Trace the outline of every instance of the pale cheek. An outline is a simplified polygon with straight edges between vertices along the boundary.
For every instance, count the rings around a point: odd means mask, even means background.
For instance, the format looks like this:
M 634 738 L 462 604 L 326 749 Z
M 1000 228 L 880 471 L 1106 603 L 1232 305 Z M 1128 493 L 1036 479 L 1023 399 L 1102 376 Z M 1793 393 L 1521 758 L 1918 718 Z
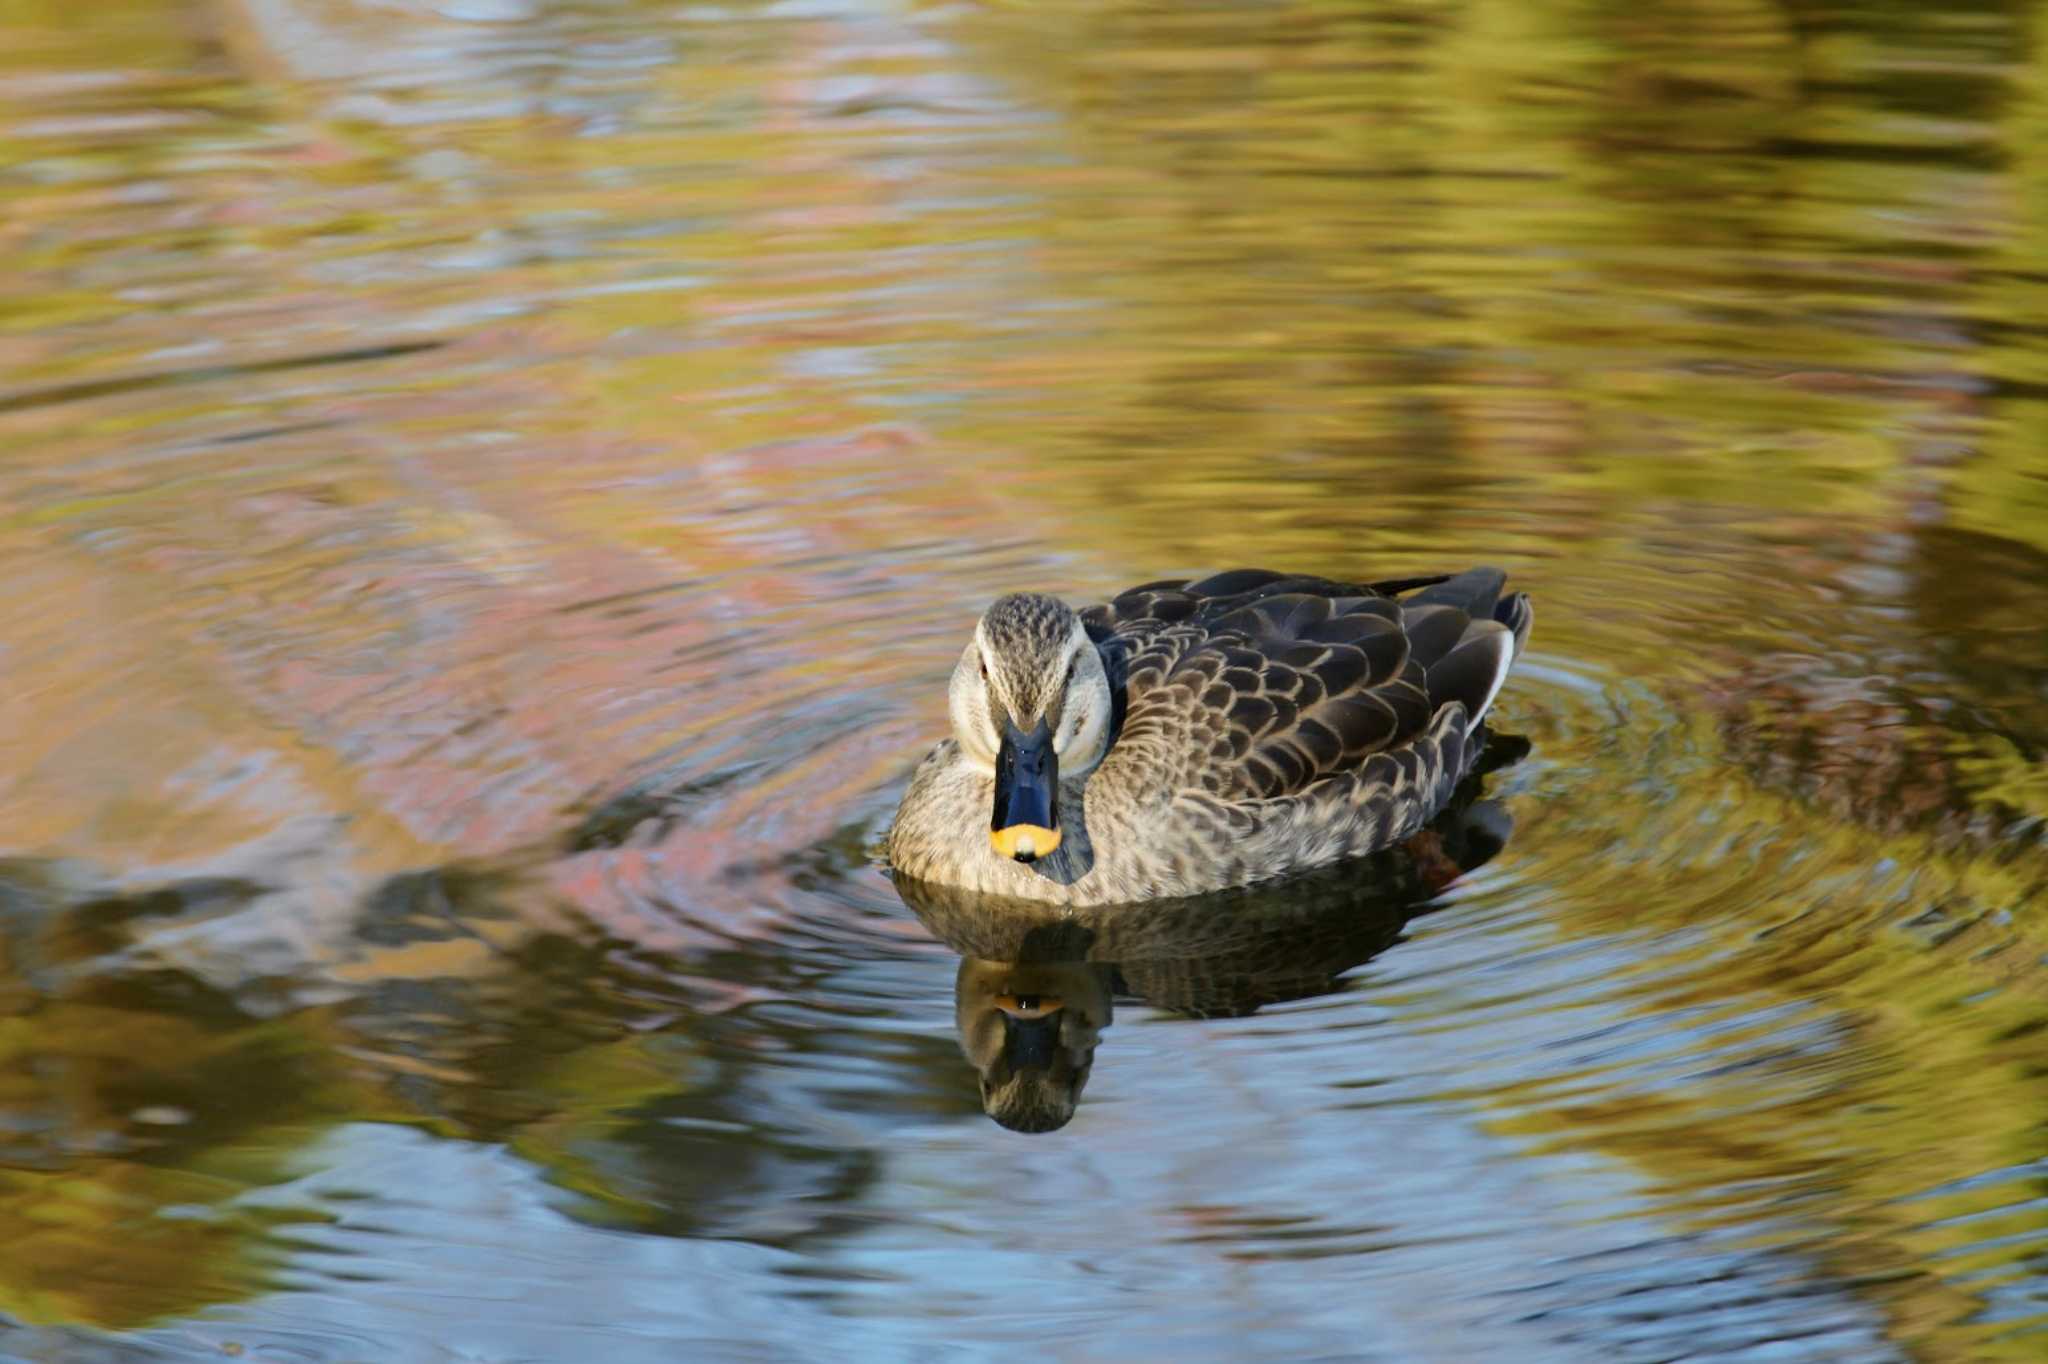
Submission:
M 1096 728 L 1090 715 L 1083 713 L 1066 727 L 1065 738 L 1060 746 L 1063 756 L 1070 753 L 1085 758 L 1092 754 L 1096 739 Z
M 1086 713 L 1077 713 L 1072 720 L 1064 723 L 1062 733 L 1056 737 L 1054 747 L 1056 753 L 1063 756 L 1083 734 L 1087 721 Z

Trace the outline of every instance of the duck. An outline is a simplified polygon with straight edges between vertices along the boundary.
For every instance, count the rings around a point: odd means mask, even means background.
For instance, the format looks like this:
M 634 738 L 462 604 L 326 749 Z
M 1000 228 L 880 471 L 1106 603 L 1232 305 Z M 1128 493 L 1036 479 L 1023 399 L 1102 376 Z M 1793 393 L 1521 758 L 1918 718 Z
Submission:
M 1362 857 L 1409 839 L 1444 807 L 1484 750 L 1487 717 L 1527 643 L 1535 614 L 1527 593 L 1506 593 L 1503 571 L 1483 566 L 1456 573 L 1359 584 L 1256 568 L 1142 584 L 1079 611 L 1052 594 L 1020 591 L 997 598 L 981 616 L 950 674 L 948 708 L 952 732 L 916 766 L 883 843 L 883 856 L 896 878 L 1075 909 L 1201 895 Z

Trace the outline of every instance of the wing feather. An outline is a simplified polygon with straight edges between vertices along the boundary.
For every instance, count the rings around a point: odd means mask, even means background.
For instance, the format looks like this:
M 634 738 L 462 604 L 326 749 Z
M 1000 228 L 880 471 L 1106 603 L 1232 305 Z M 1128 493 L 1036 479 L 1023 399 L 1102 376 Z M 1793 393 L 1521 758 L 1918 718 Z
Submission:
M 1525 597 L 1500 598 L 1504 574 L 1483 568 L 1458 575 L 1390 584 L 1400 598 L 1372 587 L 1262 570 L 1234 570 L 1191 582 L 1145 583 L 1083 613 L 1084 623 L 1109 662 L 1113 684 L 1124 688 L 1124 737 L 1106 761 L 1143 761 L 1162 793 L 1203 791 L 1224 802 L 1297 795 L 1337 776 L 1398 784 L 1422 781 L 1426 759 L 1418 750 L 1443 707 L 1456 701 L 1476 718 L 1495 692 L 1529 619 Z M 1462 732 L 1453 755 L 1463 762 Z
M 1466 612 L 1451 606 L 1431 606 L 1403 611 L 1403 628 L 1408 640 L 1411 654 L 1426 666 L 1433 665 L 1459 643 L 1472 620 Z

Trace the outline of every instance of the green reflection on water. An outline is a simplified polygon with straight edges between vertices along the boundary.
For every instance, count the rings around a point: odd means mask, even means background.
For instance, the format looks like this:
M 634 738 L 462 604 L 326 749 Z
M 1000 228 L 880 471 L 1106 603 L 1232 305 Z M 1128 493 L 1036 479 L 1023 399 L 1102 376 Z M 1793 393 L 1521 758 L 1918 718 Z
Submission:
M 544 58 L 498 61 L 520 30 L 328 3 L 13 5 L 0 98 L 1 555 L 20 587 L 8 623 L 6 845 L 185 888 L 170 899 L 11 871 L 0 1090 L 17 1122 L 0 1191 L 0 1307 L 22 1318 L 126 1327 L 255 1292 L 275 1265 L 272 1218 L 233 1207 L 325 1127 L 367 1117 L 510 1146 L 574 1192 L 581 1216 L 654 1231 L 783 1234 L 733 1208 L 721 1159 L 830 1202 L 870 1177 L 859 1161 L 715 1136 L 749 1116 L 704 1098 L 736 1079 L 687 1004 L 643 994 L 546 894 L 464 890 L 388 929 L 395 875 L 559 841 L 589 797 L 656 753 L 699 755 L 700 788 L 660 807 L 714 855 L 692 877 L 842 834 L 937 721 L 930 678 L 967 606 L 1031 568 L 1073 591 L 1235 561 L 1383 574 L 1493 557 L 1539 592 L 1541 649 L 1602 679 L 1598 704 L 1538 682 L 1508 700 L 1539 744 L 1514 855 L 1564 935 L 1684 930 L 1684 947 L 1646 951 L 1632 1003 L 1643 1015 L 1826 1005 L 1844 1036 L 1819 1078 L 1800 1059 L 1697 1075 L 1656 1096 L 1539 1076 L 1476 1095 L 1501 1134 L 1629 1161 L 1695 1224 L 1748 1223 L 1851 1278 L 1929 1358 L 2026 1357 L 2039 1341 L 1978 1318 L 1993 1290 L 2037 1279 L 2041 1217 L 2002 1182 L 1958 1183 L 2037 1159 L 2048 1111 L 2041 1057 L 2048 575 L 2041 326 L 2048 75 L 2027 8 L 1679 3 L 1366 7 L 1302 2 L 1243 9 L 1117 4 L 943 7 L 878 27 L 738 10 L 678 27 L 666 5 L 533 6 Z M 776 724 L 857 673 L 890 725 L 880 753 Z M 245 972 L 231 934 L 193 960 L 158 932 L 269 916 L 309 925 Z M 765 640 L 735 645 L 677 585 L 717 577 Z M 716 764 L 719 736 L 759 731 L 766 771 Z M 596 42 L 641 42 L 645 64 L 552 54 Z M 678 633 L 643 645 L 638 601 Z M 1789 1199 L 1797 1230 L 1770 1224 L 1762 1197 Z M 203 894 L 177 868 L 223 866 Z M 843 848 L 812 879 L 852 876 Z

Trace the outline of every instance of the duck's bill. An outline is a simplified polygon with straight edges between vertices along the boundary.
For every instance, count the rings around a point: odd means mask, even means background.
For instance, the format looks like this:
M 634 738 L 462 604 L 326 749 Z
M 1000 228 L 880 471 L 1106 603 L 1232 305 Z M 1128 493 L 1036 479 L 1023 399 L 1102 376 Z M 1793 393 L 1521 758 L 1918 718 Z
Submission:
M 1057 806 L 1058 784 L 1057 760 L 1048 724 L 1043 719 L 1028 734 L 1012 723 L 1006 723 L 997 758 L 991 832 L 991 844 L 999 856 L 1026 862 L 1051 854 L 1061 842 Z

